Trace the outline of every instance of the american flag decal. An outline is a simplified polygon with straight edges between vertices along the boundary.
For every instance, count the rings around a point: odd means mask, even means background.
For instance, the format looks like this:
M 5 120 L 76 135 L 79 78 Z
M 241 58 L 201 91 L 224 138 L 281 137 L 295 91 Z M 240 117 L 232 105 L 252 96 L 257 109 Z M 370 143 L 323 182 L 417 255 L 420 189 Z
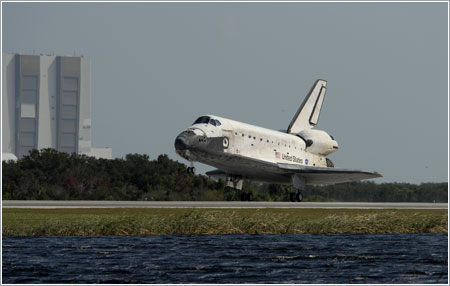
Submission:
M 280 159 L 280 152 L 275 152 L 275 157 L 279 159 Z

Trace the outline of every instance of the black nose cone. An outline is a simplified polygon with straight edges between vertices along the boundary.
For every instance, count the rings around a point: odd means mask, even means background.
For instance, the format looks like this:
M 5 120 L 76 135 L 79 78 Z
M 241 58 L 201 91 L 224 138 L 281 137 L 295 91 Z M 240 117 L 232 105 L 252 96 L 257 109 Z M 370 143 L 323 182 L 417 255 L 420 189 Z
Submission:
M 184 138 L 179 136 L 179 137 L 176 138 L 175 143 L 175 149 L 178 150 L 185 150 L 187 149 L 187 145 L 185 140 Z

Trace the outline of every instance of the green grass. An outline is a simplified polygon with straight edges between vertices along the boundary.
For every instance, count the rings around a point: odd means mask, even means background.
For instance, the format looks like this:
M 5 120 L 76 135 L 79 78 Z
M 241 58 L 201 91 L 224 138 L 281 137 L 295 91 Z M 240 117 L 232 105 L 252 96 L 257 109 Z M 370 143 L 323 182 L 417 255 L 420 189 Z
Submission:
M 243 233 L 258 234 L 308 233 L 312 234 L 371 233 L 448 233 L 448 210 L 359 210 L 337 209 L 154 209 L 148 208 L 110 209 L 2 209 L 3 220 L 2 235 L 7 236 L 48 236 L 145 235 L 178 234 L 239 234 Z

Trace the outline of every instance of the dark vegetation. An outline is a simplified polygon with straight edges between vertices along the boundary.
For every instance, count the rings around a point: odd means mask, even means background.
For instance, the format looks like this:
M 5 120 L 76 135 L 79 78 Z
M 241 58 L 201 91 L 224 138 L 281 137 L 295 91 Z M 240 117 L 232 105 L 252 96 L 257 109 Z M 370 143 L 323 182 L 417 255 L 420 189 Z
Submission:
M 237 191 L 226 188 L 223 180 L 215 181 L 203 175 L 194 175 L 186 173 L 186 165 L 170 159 L 165 155 L 161 155 L 155 160 L 150 160 L 149 155 L 129 154 L 121 159 L 108 160 L 104 159 L 97 159 L 83 155 L 62 153 L 52 149 L 44 149 L 40 151 L 33 150 L 26 156 L 16 162 L 2 162 L 2 199 L 31 200 L 239 200 L 240 196 Z M 447 202 L 447 195 L 448 183 L 425 183 L 418 185 L 403 183 L 386 183 L 378 184 L 369 181 L 348 183 L 325 186 L 311 186 L 304 194 L 304 201 L 355 201 L 378 202 Z M 288 193 L 293 191 L 291 187 L 269 184 L 260 184 L 245 182 L 244 191 L 252 191 L 256 200 L 275 201 L 289 201 Z

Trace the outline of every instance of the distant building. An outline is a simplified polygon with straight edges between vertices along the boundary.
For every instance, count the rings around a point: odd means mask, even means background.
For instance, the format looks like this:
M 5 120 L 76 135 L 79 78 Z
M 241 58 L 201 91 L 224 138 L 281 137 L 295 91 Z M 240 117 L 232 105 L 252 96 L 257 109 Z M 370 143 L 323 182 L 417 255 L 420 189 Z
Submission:
M 112 158 L 112 148 L 92 148 L 91 143 L 91 71 L 90 62 L 87 58 L 79 57 L 26 55 L 2 53 L 2 153 L 12 153 L 20 159 L 32 149 L 52 148 L 65 152 L 82 154 L 110 159 Z
M 2 161 L 17 161 L 17 158 L 14 154 L 10 153 L 2 153 Z

